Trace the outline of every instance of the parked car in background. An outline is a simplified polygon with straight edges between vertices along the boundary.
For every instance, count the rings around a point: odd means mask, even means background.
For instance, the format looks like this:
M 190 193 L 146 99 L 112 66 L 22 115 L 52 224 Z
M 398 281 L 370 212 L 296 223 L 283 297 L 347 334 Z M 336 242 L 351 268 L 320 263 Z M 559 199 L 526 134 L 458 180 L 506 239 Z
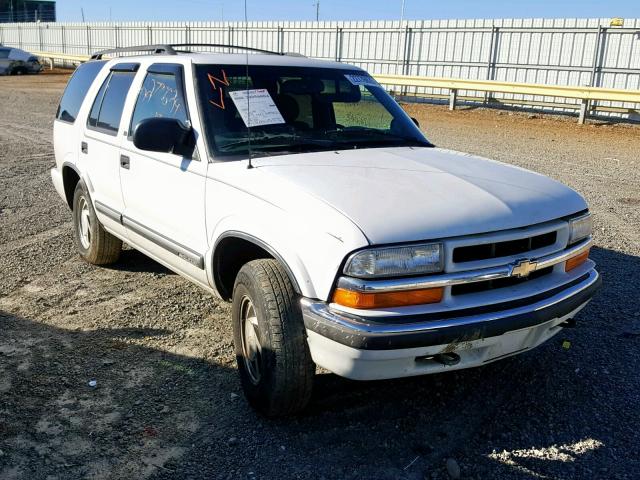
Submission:
M 43 69 L 37 57 L 26 51 L 17 48 L 2 46 L 0 44 L 0 75 L 12 75 L 33 74 L 38 73 Z

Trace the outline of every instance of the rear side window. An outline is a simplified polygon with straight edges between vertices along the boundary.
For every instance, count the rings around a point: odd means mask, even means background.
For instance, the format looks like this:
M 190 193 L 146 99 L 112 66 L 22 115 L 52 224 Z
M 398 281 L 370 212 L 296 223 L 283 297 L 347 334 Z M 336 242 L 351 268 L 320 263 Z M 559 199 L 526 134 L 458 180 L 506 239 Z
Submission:
M 98 123 L 98 118 L 106 90 L 109 83 L 110 75 L 103 83 L 100 89 L 97 94 L 88 117 L 88 125 L 92 127 L 97 127 Z
M 131 123 L 130 131 L 133 132 L 140 121 L 149 118 L 161 117 L 177 119 L 185 123 L 188 119 L 187 110 L 180 82 L 177 76 L 182 72 L 173 72 L 163 73 L 149 72 L 146 77 L 139 93 Z
M 111 135 L 116 135 L 118 130 L 125 101 L 136 72 L 124 71 L 112 71 L 103 84 L 94 101 L 87 124 L 89 128 L 99 130 Z
M 56 118 L 62 121 L 71 123 L 75 122 L 77 116 L 88 90 L 98 74 L 106 62 L 104 61 L 92 61 L 80 65 L 76 70 L 66 87 L 57 110 Z

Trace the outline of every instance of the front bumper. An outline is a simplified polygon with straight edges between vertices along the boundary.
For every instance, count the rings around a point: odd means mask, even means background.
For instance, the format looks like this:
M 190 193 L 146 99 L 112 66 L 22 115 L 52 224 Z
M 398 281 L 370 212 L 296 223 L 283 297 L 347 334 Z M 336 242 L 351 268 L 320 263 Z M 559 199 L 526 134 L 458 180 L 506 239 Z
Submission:
M 520 300 L 461 310 L 387 318 L 383 317 L 363 317 L 335 311 L 326 303 L 302 299 L 302 309 L 311 354 L 317 364 L 344 377 L 361 380 L 401 377 L 476 366 L 535 347 L 561 330 L 560 324 L 571 318 L 587 304 L 602 282 L 598 272 L 592 269 L 581 277 L 549 291 Z M 455 366 L 446 366 L 430 358 L 441 353 L 456 353 L 460 359 Z

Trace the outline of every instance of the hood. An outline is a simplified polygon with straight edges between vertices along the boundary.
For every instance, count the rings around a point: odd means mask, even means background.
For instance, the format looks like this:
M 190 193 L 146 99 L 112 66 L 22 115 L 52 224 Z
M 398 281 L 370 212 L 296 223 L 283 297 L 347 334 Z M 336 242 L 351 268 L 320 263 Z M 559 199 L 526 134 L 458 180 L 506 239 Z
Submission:
M 404 148 L 365 149 L 292 155 L 255 159 L 253 164 L 268 176 L 279 177 L 274 184 L 285 182 L 327 204 L 340 212 L 359 227 L 372 244 L 379 244 L 423 240 L 474 234 L 516 228 L 544 222 L 575 213 L 587 208 L 584 199 L 573 190 L 545 176 L 520 168 L 475 156 L 437 148 Z

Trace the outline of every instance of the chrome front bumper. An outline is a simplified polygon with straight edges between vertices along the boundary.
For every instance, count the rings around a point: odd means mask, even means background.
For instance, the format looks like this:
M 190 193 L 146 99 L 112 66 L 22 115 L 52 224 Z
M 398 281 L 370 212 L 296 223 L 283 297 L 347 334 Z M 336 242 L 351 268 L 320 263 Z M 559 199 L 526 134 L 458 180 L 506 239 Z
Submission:
M 560 318 L 575 310 L 589 301 L 602 282 L 596 269 L 591 270 L 575 280 L 538 294 L 517 300 L 471 308 L 402 316 L 385 316 L 365 317 L 335 310 L 327 303 L 305 299 L 301 301 L 303 317 L 306 329 L 348 347 L 366 350 L 385 350 L 421 347 L 471 341 L 502 335 L 509 332 L 542 324 L 550 320 Z
M 589 301 L 602 282 L 595 268 L 587 273 L 564 285 L 527 298 L 475 308 L 413 315 L 385 317 L 363 317 L 333 310 L 327 303 L 302 299 L 302 309 L 310 352 L 316 364 L 344 377 L 356 380 L 388 379 L 475 367 L 532 349 L 559 333 L 567 321 L 572 319 Z M 457 363 L 448 366 L 437 359 L 443 354 L 456 355 Z

